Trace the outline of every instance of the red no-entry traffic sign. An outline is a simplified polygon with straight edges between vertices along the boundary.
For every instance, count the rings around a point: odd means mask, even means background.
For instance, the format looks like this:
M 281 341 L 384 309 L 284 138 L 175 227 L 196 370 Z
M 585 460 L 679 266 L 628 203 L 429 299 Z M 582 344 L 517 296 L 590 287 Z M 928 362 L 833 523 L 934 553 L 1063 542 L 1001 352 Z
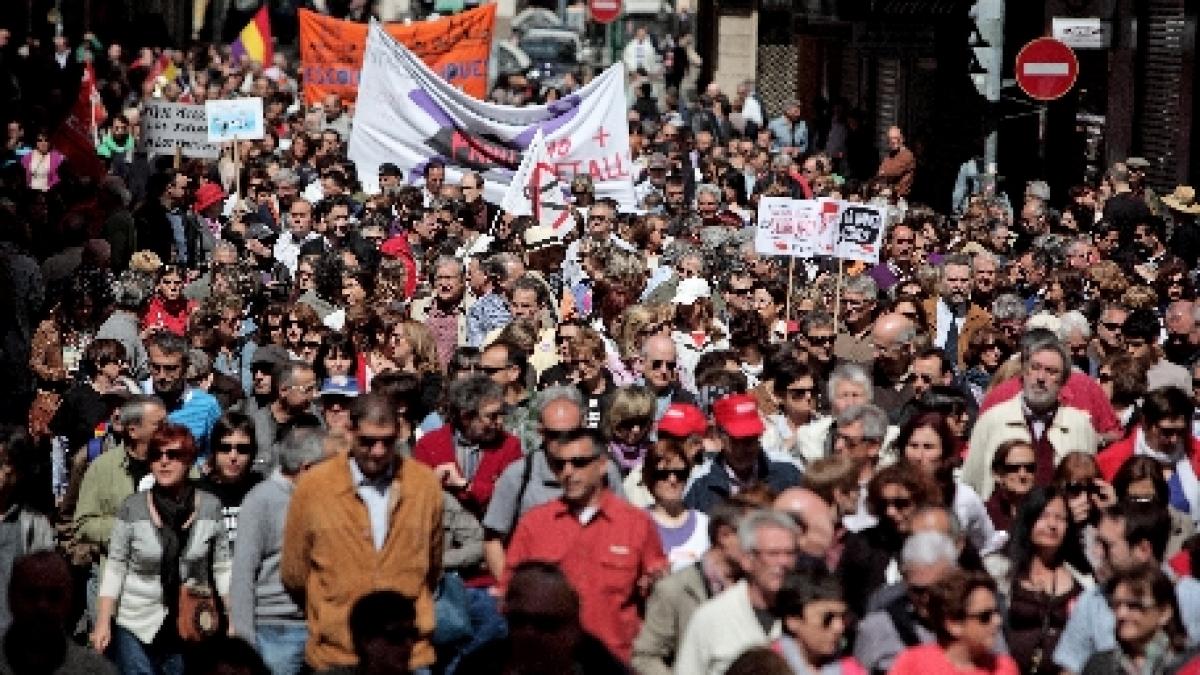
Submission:
M 622 10 L 622 0 L 588 0 L 588 8 L 589 14 L 593 21 L 600 23 L 609 23 L 617 19 Z
M 1028 43 L 1020 51 L 1016 60 L 1016 80 L 1021 89 L 1030 97 L 1042 101 L 1051 101 L 1059 98 L 1068 92 L 1074 84 L 1078 75 L 1078 61 L 1073 50 L 1062 42 L 1052 38 L 1039 38 Z

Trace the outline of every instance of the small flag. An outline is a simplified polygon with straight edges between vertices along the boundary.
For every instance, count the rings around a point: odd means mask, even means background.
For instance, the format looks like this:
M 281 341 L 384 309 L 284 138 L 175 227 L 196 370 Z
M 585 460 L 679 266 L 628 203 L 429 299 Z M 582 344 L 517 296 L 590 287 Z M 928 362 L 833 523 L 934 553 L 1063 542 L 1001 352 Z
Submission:
M 76 101 L 67 116 L 52 135 L 52 142 L 66 157 L 72 171 L 81 176 L 89 176 L 95 180 L 102 178 L 106 171 L 106 167 L 97 156 L 94 137 L 95 95 L 94 85 L 89 79 L 89 72 L 85 70 Z
M 562 238 L 574 223 L 563 193 L 563 186 L 549 157 L 540 127 L 524 152 L 522 160 L 509 185 L 500 203 L 501 209 L 514 216 L 532 216 L 536 224 L 550 228 L 555 236 Z
M 231 46 L 233 56 L 236 62 L 240 62 L 244 59 L 257 61 L 265 66 L 270 66 L 273 59 L 273 45 L 268 12 L 265 4 L 259 10 L 252 19 L 240 32 L 238 37 Z

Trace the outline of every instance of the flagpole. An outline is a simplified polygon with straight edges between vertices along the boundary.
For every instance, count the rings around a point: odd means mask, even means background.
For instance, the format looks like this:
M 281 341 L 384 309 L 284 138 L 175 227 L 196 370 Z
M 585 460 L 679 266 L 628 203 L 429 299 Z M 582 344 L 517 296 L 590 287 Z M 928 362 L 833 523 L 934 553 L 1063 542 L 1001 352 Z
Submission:
M 840 296 L 842 281 L 844 260 L 840 257 L 838 259 L 838 268 L 837 275 L 835 279 L 835 294 L 833 320 L 835 331 L 840 331 L 838 322 L 840 306 Z
M 792 306 L 793 284 L 796 260 L 795 256 L 791 256 L 789 263 L 787 291 L 785 315 L 785 321 L 790 323 L 792 316 Z

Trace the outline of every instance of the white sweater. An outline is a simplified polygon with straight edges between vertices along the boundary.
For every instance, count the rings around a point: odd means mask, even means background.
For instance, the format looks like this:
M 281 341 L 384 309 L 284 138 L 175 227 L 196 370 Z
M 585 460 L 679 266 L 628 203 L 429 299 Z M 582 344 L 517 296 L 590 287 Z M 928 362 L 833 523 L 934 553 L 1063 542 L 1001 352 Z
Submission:
M 693 615 L 687 626 L 678 651 L 674 668 L 677 675 L 723 675 L 734 660 L 748 649 L 767 644 L 781 635 L 781 623 L 776 619 L 769 634 L 764 632 L 750 602 L 748 584 L 743 580 L 701 605 Z

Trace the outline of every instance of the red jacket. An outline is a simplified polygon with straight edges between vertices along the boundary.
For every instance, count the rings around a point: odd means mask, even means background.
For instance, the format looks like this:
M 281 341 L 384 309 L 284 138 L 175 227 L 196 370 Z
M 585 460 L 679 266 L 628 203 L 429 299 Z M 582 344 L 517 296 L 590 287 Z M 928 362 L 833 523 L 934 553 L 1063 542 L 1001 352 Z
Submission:
M 465 490 L 458 494 L 460 502 L 477 517 L 482 518 L 500 475 L 509 464 L 521 458 L 523 454 L 519 440 L 506 432 L 497 446 L 483 448 L 483 455 L 474 477 Z M 463 468 L 457 464 L 453 434 L 453 428 L 447 424 L 423 436 L 413 448 L 413 458 L 433 468 L 446 463 L 454 463 L 462 473 Z
M 1061 389 L 1059 399 L 1062 404 L 1081 409 L 1089 414 L 1096 432 L 1102 434 L 1120 430 L 1120 424 L 1110 403 L 1097 382 L 1081 371 L 1073 369 L 1067 382 Z M 981 415 L 992 406 L 1008 401 L 1020 393 L 1022 386 L 1021 376 L 1016 376 L 995 385 L 981 403 L 979 413 Z
M 1097 454 L 1096 459 L 1101 475 L 1106 481 L 1111 482 L 1120 468 L 1134 453 L 1134 447 L 1138 429 L 1134 428 L 1127 437 L 1112 444 Z M 1200 476 L 1200 441 L 1194 438 L 1190 438 L 1190 455 L 1193 468 Z

